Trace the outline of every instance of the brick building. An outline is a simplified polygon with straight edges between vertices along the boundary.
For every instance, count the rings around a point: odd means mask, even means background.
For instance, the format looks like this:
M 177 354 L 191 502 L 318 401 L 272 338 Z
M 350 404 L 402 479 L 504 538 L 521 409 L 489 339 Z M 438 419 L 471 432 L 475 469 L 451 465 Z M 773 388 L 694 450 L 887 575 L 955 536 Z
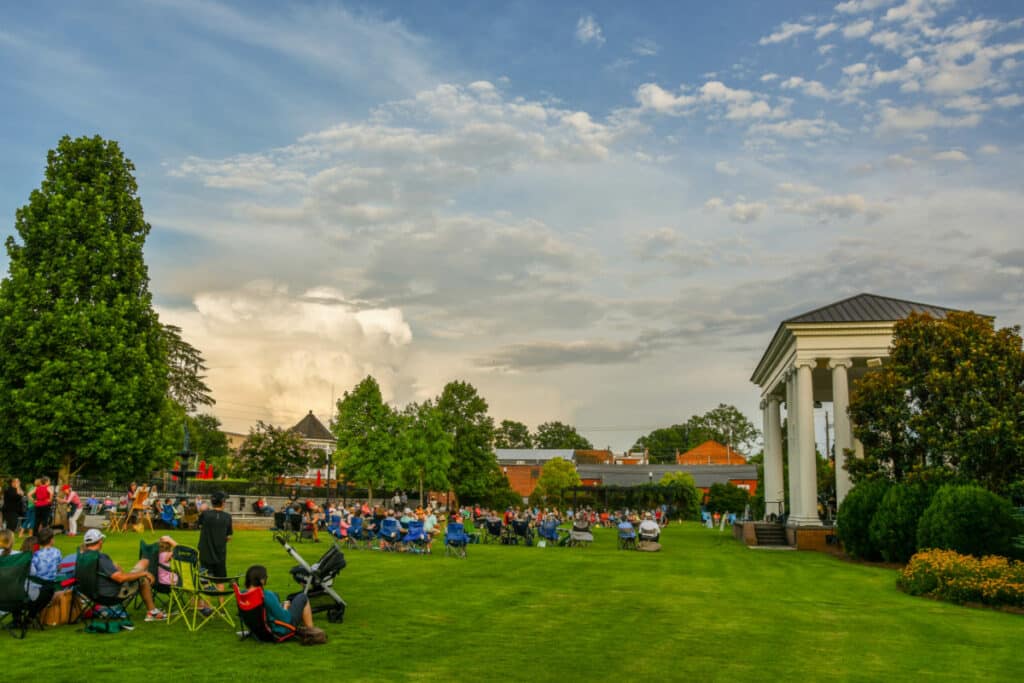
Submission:
M 676 463 L 682 465 L 743 465 L 748 463 L 744 455 L 728 446 L 715 441 L 709 440 L 684 453 L 676 455 Z

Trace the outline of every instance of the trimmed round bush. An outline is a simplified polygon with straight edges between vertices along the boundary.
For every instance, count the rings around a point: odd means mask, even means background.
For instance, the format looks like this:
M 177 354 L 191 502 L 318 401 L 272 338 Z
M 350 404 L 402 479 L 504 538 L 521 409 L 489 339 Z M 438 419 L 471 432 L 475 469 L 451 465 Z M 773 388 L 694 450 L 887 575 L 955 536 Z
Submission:
M 882 499 L 869 524 L 869 536 L 872 546 L 877 549 L 886 561 L 905 563 L 917 552 L 917 531 L 919 520 L 931 501 L 935 489 L 922 482 L 905 482 L 891 486 Z
M 917 532 L 918 547 L 922 549 L 931 548 L 954 550 L 960 553 L 980 557 L 984 555 L 996 555 L 1009 556 L 1013 551 L 1013 538 L 1019 531 L 1013 508 L 1009 501 L 977 485 L 945 485 L 938 490 L 919 521 Z
M 877 479 L 860 483 L 849 492 L 839 507 L 837 518 L 837 533 L 845 549 L 849 553 L 866 560 L 878 560 L 882 557 L 878 547 L 873 542 L 870 535 L 870 527 L 871 521 L 892 484 L 887 479 Z

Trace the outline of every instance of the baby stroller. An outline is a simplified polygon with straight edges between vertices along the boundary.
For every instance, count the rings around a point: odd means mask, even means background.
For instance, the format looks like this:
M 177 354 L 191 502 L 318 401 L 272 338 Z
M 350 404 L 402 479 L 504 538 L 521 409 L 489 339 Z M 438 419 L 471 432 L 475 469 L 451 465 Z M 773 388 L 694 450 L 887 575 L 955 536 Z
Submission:
M 282 535 L 276 535 L 275 539 L 282 545 L 286 552 L 296 560 L 299 564 L 290 570 L 293 579 L 303 587 L 301 592 L 306 594 L 313 613 L 326 612 L 328 621 L 332 623 L 342 623 L 347 604 L 333 588 L 333 583 L 337 575 L 346 565 L 344 553 L 333 543 L 315 564 L 310 565 L 288 542 Z M 293 599 L 298 592 L 289 594 L 288 599 Z

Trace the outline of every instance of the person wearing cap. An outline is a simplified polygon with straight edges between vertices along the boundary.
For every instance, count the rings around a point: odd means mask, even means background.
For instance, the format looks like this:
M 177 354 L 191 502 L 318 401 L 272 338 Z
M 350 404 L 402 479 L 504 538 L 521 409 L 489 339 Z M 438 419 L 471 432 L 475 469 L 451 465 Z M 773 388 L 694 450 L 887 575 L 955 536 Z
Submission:
M 654 519 L 652 514 L 648 510 L 644 515 L 639 527 L 639 533 L 641 540 L 657 542 L 660 536 L 660 527 Z
M 61 493 L 58 501 L 67 504 L 67 521 L 68 525 L 67 536 L 77 536 L 77 521 L 82 512 L 82 505 L 78 493 L 74 491 L 70 484 L 61 485 Z
M 98 565 L 99 571 L 98 592 L 101 597 L 126 599 L 139 592 L 147 609 L 146 622 L 166 620 L 166 614 L 154 605 L 151 586 L 155 579 L 153 575 L 148 569 L 148 559 L 143 558 L 128 572 L 123 571 L 109 556 L 101 551 L 105 537 L 98 529 L 90 529 L 84 535 L 83 544 L 85 551 L 98 551 Z

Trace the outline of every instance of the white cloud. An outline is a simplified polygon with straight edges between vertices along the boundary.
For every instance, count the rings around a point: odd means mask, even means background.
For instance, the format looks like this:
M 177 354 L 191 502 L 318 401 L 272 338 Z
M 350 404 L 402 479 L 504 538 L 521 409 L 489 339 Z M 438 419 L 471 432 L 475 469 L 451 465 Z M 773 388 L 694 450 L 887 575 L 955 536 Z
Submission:
M 907 0 L 904 4 L 889 9 L 884 16 L 884 21 L 891 22 L 907 22 L 915 24 L 919 24 L 935 17 L 941 11 L 953 4 L 953 0 Z
M 979 152 L 986 155 L 996 155 L 1001 152 L 1000 148 L 996 145 L 992 144 L 986 144 L 979 148 Z
M 1011 94 L 1009 95 L 1001 96 L 994 98 L 994 102 L 997 106 L 1007 108 L 1017 107 L 1024 103 L 1024 97 L 1018 94 Z
M 575 32 L 575 37 L 578 42 L 582 44 L 588 44 L 592 43 L 600 46 L 605 43 L 605 38 L 601 27 L 593 16 L 589 15 L 579 17 Z
M 780 77 L 774 73 L 766 73 L 760 77 L 760 82 L 769 82 L 777 79 Z
M 736 176 L 739 172 L 739 170 L 726 161 L 720 161 L 715 164 L 715 171 L 720 174 L 730 176 Z
M 767 36 L 760 38 L 759 45 L 766 45 L 784 42 L 798 35 L 812 31 L 814 27 L 810 25 L 795 23 L 785 22 L 780 25 L 776 31 Z
M 870 33 L 874 25 L 873 21 L 869 19 L 865 19 L 848 25 L 842 29 L 842 33 L 845 38 L 850 39 L 862 38 Z
M 658 54 L 662 47 L 656 42 L 654 40 L 641 38 L 634 41 L 631 49 L 634 54 L 641 56 L 653 56 Z
M 946 116 L 935 110 L 922 106 L 903 108 L 883 104 L 880 108 L 880 120 L 876 130 L 880 133 L 897 133 L 914 132 L 934 128 L 961 128 L 977 126 L 981 120 L 980 115 L 973 113 L 958 117 L 952 117 Z
M 797 118 L 773 123 L 758 123 L 751 126 L 748 132 L 752 135 L 759 135 L 772 138 L 797 139 L 814 139 L 845 132 L 843 128 L 834 122 L 819 117 L 814 119 Z
M 964 162 L 969 161 L 969 157 L 965 153 L 960 150 L 954 150 L 948 150 L 933 154 L 932 159 L 936 161 Z
M 811 199 L 792 200 L 788 199 L 782 201 L 779 208 L 785 212 L 814 217 L 823 222 L 832 219 L 844 219 L 859 215 L 874 220 L 883 213 L 880 208 L 869 203 L 861 194 L 851 194 L 841 195 L 826 195 Z
M 801 77 L 795 76 L 782 82 L 780 86 L 784 89 L 797 89 L 809 96 L 824 99 L 830 99 L 834 96 L 822 83 L 812 80 L 806 80 Z
M 891 154 L 887 156 L 885 163 L 888 167 L 895 170 L 911 168 L 917 164 L 912 158 L 899 154 Z
M 729 217 L 732 221 L 744 224 L 750 223 L 756 221 L 767 208 L 765 204 L 758 202 L 735 202 L 729 210 Z
M 818 186 L 806 183 L 801 183 L 785 182 L 777 185 L 777 189 L 781 192 L 787 194 L 807 195 L 808 194 L 819 194 L 823 191 Z
M 815 31 L 815 39 L 819 40 L 838 29 L 838 25 L 832 21 L 828 23 L 818 27 Z
M 834 9 L 839 13 L 854 14 L 871 11 L 880 7 L 893 3 L 896 0 L 847 0 L 836 5 Z
M 643 109 L 653 110 L 661 113 L 678 115 L 683 113 L 697 101 L 696 97 L 684 94 L 674 95 L 653 83 L 645 83 L 638 87 L 635 97 Z

